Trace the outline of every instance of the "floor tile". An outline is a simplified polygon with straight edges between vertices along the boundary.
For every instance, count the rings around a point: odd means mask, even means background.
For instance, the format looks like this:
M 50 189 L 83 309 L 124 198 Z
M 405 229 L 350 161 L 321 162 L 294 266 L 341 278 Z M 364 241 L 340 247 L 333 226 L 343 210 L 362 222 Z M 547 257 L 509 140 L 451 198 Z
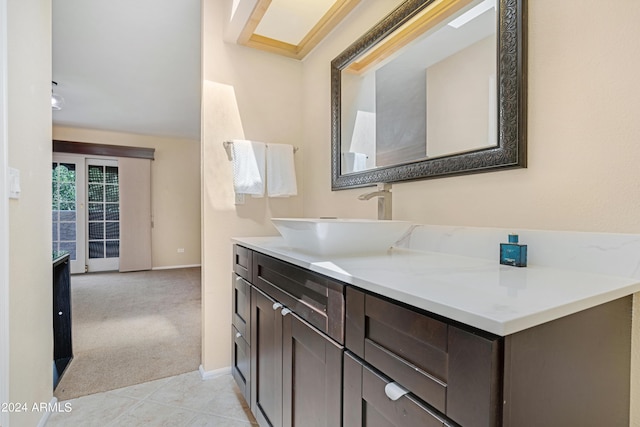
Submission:
M 214 378 L 203 381 L 198 372 L 194 372 L 174 377 L 160 388 L 149 396 L 148 400 L 161 403 L 184 407 L 197 411 L 205 407 L 214 398 L 221 392 L 220 379 Z M 232 387 L 226 386 L 227 390 Z
M 138 400 L 106 393 L 105 392 L 66 401 L 70 403 L 71 409 L 69 413 L 60 412 L 51 414 L 47 423 L 47 427 L 53 427 L 57 426 L 68 427 L 76 426 L 89 427 L 103 427 L 119 416 L 139 403 Z
M 143 401 L 139 405 L 123 414 L 111 423 L 109 426 L 119 427 L 122 426 L 131 427 L 146 426 L 169 427 L 176 427 L 187 426 L 198 414 L 183 408 L 162 405 L 156 403 Z
M 258 426 L 230 374 L 204 380 L 198 371 L 96 394 L 65 401 L 71 406 L 71 412 L 51 414 L 46 427 L 160 427 L 164 426 L 179 427 L 194 426 L 241 427 Z
M 110 391 L 107 393 L 139 399 L 143 399 L 147 397 L 175 377 L 169 377 L 144 383 L 126 387 Z
M 225 418 L 213 415 L 200 415 L 190 423 L 189 422 L 188 427 L 251 427 L 258 426 L 258 423 L 245 422 L 237 420 Z

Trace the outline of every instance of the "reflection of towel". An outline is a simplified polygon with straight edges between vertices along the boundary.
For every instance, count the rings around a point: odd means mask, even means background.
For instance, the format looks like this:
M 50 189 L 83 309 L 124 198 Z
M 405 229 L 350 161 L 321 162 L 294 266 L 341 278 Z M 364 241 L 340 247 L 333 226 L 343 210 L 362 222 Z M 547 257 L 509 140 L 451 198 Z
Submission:
M 270 197 L 285 197 L 297 195 L 297 190 L 294 159 L 294 149 L 292 145 L 278 144 L 268 144 L 267 149 L 267 195 Z
M 266 146 L 264 143 L 244 140 L 234 140 L 232 145 L 233 161 L 233 173 L 234 189 L 237 194 L 249 194 L 255 197 L 263 197 L 265 185 L 265 156 Z
M 343 167 L 344 173 L 356 172 L 361 171 L 366 169 L 366 161 L 367 157 L 365 153 L 346 152 L 343 153 L 344 159 L 344 165 Z

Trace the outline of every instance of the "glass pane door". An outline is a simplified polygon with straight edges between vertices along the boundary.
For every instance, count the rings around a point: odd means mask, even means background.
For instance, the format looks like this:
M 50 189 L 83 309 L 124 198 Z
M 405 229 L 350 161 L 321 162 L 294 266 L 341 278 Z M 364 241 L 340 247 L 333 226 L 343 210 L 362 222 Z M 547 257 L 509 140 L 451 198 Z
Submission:
M 84 243 L 83 182 L 83 175 L 84 159 L 54 155 L 52 167 L 52 249 L 54 253 L 68 252 L 70 256 L 70 263 L 71 273 L 80 273 L 85 271 Z
M 117 161 L 88 159 L 87 164 L 88 241 L 88 257 L 87 261 L 88 271 L 99 271 L 118 270 L 119 264 L 120 229 L 119 216 L 119 185 Z

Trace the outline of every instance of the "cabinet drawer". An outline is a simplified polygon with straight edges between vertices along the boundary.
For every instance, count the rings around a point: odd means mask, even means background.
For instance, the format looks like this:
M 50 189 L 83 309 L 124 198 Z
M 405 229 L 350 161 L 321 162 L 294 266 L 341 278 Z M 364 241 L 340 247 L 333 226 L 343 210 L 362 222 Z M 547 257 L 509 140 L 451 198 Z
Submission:
M 233 350 L 232 375 L 242 394 L 247 402 L 250 402 L 250 347 L 248 343 L 235 327 L 232 325 L 232 342 Z
M 405 427 L 442 427 L 447 425 L 443 418 L 410 393 L 404 395 L 394 400 L 390 399 L 385 392 L 385 388 L 392 380 L 359 361 L 351 354 L 345 353 L 344 360 L 344 426 L 368 425 L 379 425 Z
M 345 286 L 341 283 L 321 275 L 265 255 L 254 252 L 253 272 L 254 276 L 252 283 L 256 287 L 297 314 L 301 318 L 339 343 L 344 344 L 344 338 Z
M 444 413 L 446 408 L 447 368 L 447 324 L 368 294 L 349 288 L 347 292 L 347 320 L 346 347 L 367 362 L 402 384 L 417 396 Z
M 238 245 L 233 245 L 233 268 L 235 273 L 239 276 L 243 278 L 248 281 L 252 281 L 252 251 L 248 249 Z
M 457 423 L 466 426 L 493 426 L 499 424 L 499 402 L 501 398 L 502 339 L 483 333 L 461 329 L 445 320 L 349 287 L 346 293 L 346 348 L 387 376 L 393 379 L 413 394 Z
M 232 275 L 232 311 L 232 323 L 238 331 L 248 343 L 251 339 L 250 335 L 251 293 L 251 286 L 249 282 L 234 273 Z

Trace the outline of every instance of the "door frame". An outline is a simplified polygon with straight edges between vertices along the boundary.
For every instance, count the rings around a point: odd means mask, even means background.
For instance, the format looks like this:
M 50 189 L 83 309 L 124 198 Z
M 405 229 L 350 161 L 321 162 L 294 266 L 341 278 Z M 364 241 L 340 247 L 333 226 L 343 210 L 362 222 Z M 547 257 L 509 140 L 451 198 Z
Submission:
M 8 136 L 7 125 L 8 121 L 7 66 L 7 0 L 0 0 L 0 174 L 2 185 L 0 185 L 0 231 L 3 236 L 9 236 L 8 190 L 6 184 L 8 180 Z M 9 342 L 9 311 L 10 307 L 9 300 L 9 243 L 7 238 L 0 240 L 0 316 L 0 374 L 0 402 L 9 402 L 9 357 L 10 353 Z M 9 414 L 0 410 L 0 425 L 9 426 Z

